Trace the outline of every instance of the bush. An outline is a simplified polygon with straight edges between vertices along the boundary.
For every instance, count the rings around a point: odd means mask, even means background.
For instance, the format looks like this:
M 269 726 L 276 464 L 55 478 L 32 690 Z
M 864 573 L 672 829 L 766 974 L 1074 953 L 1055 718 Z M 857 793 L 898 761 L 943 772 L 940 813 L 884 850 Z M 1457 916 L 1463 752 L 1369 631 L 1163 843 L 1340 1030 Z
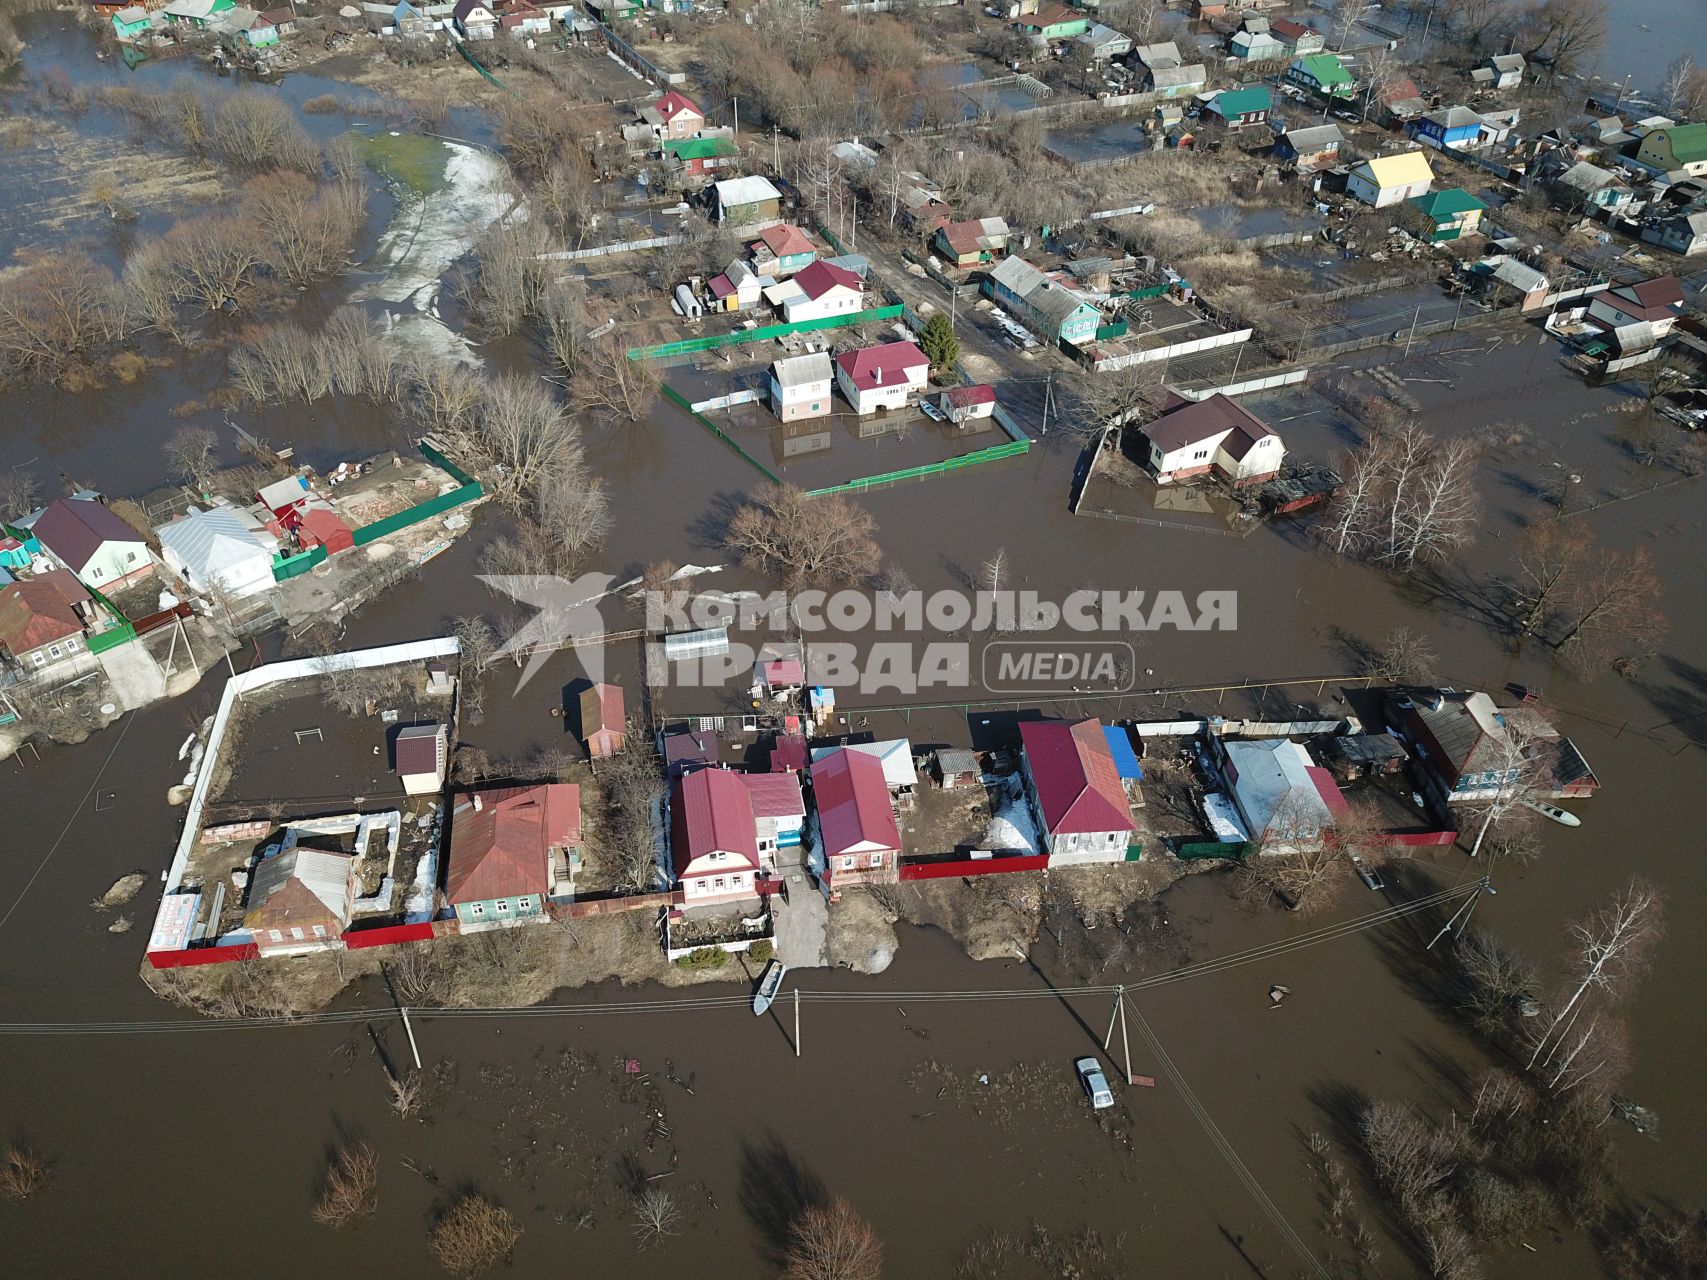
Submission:
M 729 954 L 720 947 L 709 946 L 698 948 L 686 955 L 678 958 L 675 962 L 676 966 L 685 970 L 720 970 L 728 964 Z
M 522 1231 L 511 1215 L 499 1205 L 476 1193 L 468 1193 L 456 1200 L 439 1218 L 430 1232 L 430 1242 L 438 1261 L 450 1274 L 466 1277 L 475 1276 L 507 1260 Z
M 753 944 L 746 953 L 749 959 L 760 964 L 768 963 L 774 957 L 774 945 L 770 939 L 761 939 Z
M 311 1213 L 316 1222 L 335 1228 L 342 1227 L 358 1217 L 371 1215 L 377 1208 L 377 1157 L 372 1147 L 364 1142 L 333 1151 L 324 1175 L 320 1196 Z
M 24 1148 L 10 1147 L 0 1159 L 0 1199 L 12 1202 L 21 1202 L 38 1192 L 47 1181 L 47 1164 L 38 1156 Z

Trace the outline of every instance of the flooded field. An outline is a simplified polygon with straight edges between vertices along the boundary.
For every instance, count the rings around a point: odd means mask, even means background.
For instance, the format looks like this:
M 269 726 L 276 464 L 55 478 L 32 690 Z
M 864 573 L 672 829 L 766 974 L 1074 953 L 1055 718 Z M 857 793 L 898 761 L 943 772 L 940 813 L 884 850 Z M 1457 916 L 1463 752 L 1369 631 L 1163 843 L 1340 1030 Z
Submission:
M 423 1122 L 390 1115 L 381 1063 L 410 1052 L 380 983 L 345 993 L 346 1023 L 241 1030 L 200 1022 L 155 1000 L 136 977 L 145 932 L 114 935 L 88 902 L 130 871 L 150 880 L 130 910 L 146 922 L 181 814 L 163 801 L 183 772 L 177 745 L 216 702 L 217 673 L 192 695 L 139 712 L 86 743 L 0 763 L 0 1021 L 120 1023 L 103 1037 L 0 1035 L 0 1130 L 25 1137 L 54 1162 L 50 1188 L 2 1218 L 9 1251 L 27 1277 L 158 1276 L 166 1249 L 179 1272 L 240 1264 L 259 1277 L 428 1270 L 425 1224 L 454 1188 L 475 1184 L 510 1208 L 524 1227 L 512 1274 L 767 1275 L 779 1222 L 820 1184 L 854 1201 L 886 1241 L 890 1276 L 943 1276 L 984 1230 L 1096 1231 L 1103 1257 L 1085 1276 L 1293 1275 L 1303 1264 L 1240 1183 L 1188 1101 L 1187 1089 L 1314 1255 L 1344 1260 L 1345 1246 L 1326 1240 L 1303 1140 L 1318 1129 L 1346 1149 L 1348 1107 L 1361 1095 L 1461 1106 L 1462 1080 L 1488 1062 L 1429 993 L 1423 917 L 1139 991 L 1134 1002 L 1167 1058 L 1133 1025 L 1132 1066 L 1159 1086 L 1123 1090 L 1109 1119 L 1092 1118 L 1070 1073 L 1073 1058 L 1100 1049 L 1110 1001 L 1052 994 L 1085 982 L 1046 941 L 1032 959 L 973 963 L 942 933 L 905 929 L 895 964 L 880 978 L 806 971 L 799 1046 L 790 1017 L 753 1019 L 741 985 L 563 991 L 556 1011 L 417 1018 L 419 1049 L 434 1083 Z M 1707 895 L 1697 836 L 1707 810 L 1707 663 L 1703 637 L 1702 483 L 1640 466 L 1619 443 L 1621 389 L 1583 387 L 1536 329 L 1514 327 L 1359 354 L 1330 372 L 1391 368 L 1433 431 L 1485 436 L 1482 535 L 1441 587 L 1326 558 L 1300 524 L 1278 524 L 1241 539 L 1071 516 L 1065 509 L 1080 441 L 1052 432 L 1027 457 L 865 495 L 886 554 L 926 590 L 955 585 L 997 545 L 1008 549 L 1016 583 L 1052 596 L 1081 587 L 1238 591 L 1240 630 L 1140 636 L 1142 690 L 1310 677 L 1279 697 L 1332 699 L 1356 663 L 1347 641 L 1410 625 L 1433 638 L 1446 678 L 1462 687 L 1544 686 L 1603 784 L 1577 831 L 1549 826 L 1539 862 L 1501 871 L 1476 920 L 1539 959 L 1557 952 L 1562 922 L 1640 872 L 1666 887 L 1673 932 L 1628 1010 L 1637 1061 L 1626 1092 L 1662 1117 L 1658 1141 L 1619 1130 L 1627 1189 L 1694 1207 L 1707 1193 L 1698 1137 L 1707 1121 L 1692 1050 L 1707 985 L 1707 952 L 1694 943 Z M 1581 679 L 1492 632 L 1473 587 L 1509 570 L 1509 540 L 1561 472 L 1573 476 L 1572 505 L 1609 547 L 1647 546 L 1668 586 L 1669 640 L 1638 677 Z M 644 424 L 588 432 L 588 463 L 610 488 L 614 526 L 599 568 L 625 576 L 651 560 L 720 564 L 716 515 L 753 484 L 752 469 L 707 433 L 662 407 Z M 30 461 L 126 493 L 166 478 L 159 444 L 177 420 L 222 425 L 220 414 L 172 414 L 221 385 L 224 358 L 209 352 L 92 395 L 10 394 L 0 418 L 0 463 Z M 1215 873 L 1189 877 L 1166 896 L 1139 963 L 1095 975 L 1097 983 L 1135 982 L 1183 963 L 1297 939 L 1328 921 L 1244 910 Z M 440 634 L 455 614 L 499 611 L 474 575 L 498 518 L 484 513 L 475 532 L 350 621 L 351 647 Z M 584 671 L 565 653 L 516 694 L 500 675 L 472 740 L 513 757 L 562 743 L 567 724 L 549 713 Z M 248 428 L 317 462 L 399 439 L 388 413 L 330 402 L 242 417 Z M 373 1142 L 381 1161 L 379 1214 L 344 1233 L 313 1226 L 308 1213 L 325 1147 L 343 1133 Z M 950 695 L 901 711 L 893 695 L 848 695 L 874 732 L 911 734 L 915 742 L 982 742 L 1015 706 Z M 1342 415 L 1308 390 L 1254 402 L 1299 453 L 1331 459 L 1352 437 Z M 1586 1238 L 1543 1232 L 1489 1261 L 1497 1280 L 1596 1275 Z M 1060 714 L 1151 716 L 1186 705 L 1228 714 L 1263 709 L 1252 695 L 1211 693 L 1030 703 Z M 639 1255 L 623 1197 L 634 1170 L 669 1187 L 686 1214 L 680 1234 Z M 1394 903 L 1483 872 L 1451 850 L 1389 875 Z M 1358 1210 L 1377 1233 L 1383 1276 L 1421 1274 L 1359 1181 Z M 32 51 L 86 80 L 115 74 L 45 28 L 31 31 Z M 1331 919 L 1347 920 L 1385 904 L 1357 887 Z M 613 650 L 610 666 L 629 688 L 639 683 L 637 651 Z M 1265 994 L 1278 981 L 1296 994 L 1274 1011 Z M 294 101 L 326 90 L 285 78 Z M 733 570 L 718 585 L 763 587 Z
M 1143 119 L 1130 119 L 1095 125 L 1087 125 L 1048 130 L 1044 136 L 1044 146 L 1049 152 L 1072 164 L 1089 165 L 1103 164 L 1126 158 L 1147 149 L 1149 137 Z

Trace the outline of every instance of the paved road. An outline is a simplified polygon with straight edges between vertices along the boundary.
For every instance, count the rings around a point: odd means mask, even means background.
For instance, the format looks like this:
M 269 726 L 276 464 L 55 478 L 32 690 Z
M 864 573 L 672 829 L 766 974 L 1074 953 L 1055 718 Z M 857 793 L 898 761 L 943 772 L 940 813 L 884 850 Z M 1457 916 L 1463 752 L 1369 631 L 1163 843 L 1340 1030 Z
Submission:
M 827 903 L 807 871 L 799 862 L 797 849 L 795 863 L 785 862 L 787 851 L 779 851 L 778 873 L 787 883 L 788 900 L 785 904 L 778 896 L 772 900 L 775 917 L 776 956 L 791 968 L 827 967 Z

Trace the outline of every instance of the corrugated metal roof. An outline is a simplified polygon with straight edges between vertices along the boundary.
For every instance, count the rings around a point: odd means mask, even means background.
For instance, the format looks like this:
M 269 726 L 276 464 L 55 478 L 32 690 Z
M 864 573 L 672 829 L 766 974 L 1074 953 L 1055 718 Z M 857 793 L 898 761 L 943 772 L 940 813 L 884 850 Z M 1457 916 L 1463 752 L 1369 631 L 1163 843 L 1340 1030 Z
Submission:
M 710 768 L 684 775 L 678 780 L 672 808 L 672 858 L 678 877 L 697 859 L 719 853 L 739 862 L 719 861 L 720 869 L 758 869 L 758 857 L 753 805 L 743 776 L 726 770 Z
M 297 883 L 328 911 L 342 919 L 344 915 L 344 905 L 353 859 L 348 855 L 297 846 L 264 860 L 257 866 L 249 892 L 248 907 L 251 913 L 263 909 L 279 894 L 287 892 L 292 882 Z
M 1373 158 L 1359 165 L 1358 169 L 1365 170 L 1372 181 L 1380 189 L 1406 186 L 1419 182 L 1432 182 L 1434 174 L 1425 155 L 1420 150 Z
M 1064 721 L 1033 721 L 1020 724 L 1021 736 L 1032 779 L 1050 835 L 1096 833 L 1133 830 L 1129 808 L 1103 727 L 1094 719 L 1071 725 Z
M 1253 839 L 1301 840 L 1318 837 L 1323 827 L 1331 824 L 1334 816 L 1312 771 L 1319 772 L 1302 746 L 1286 738 L 1256 741 L 1223 740 L 1222 747 L 1231 766 L 1231 790 Z
M 876 758 L 881 764 L 886 786 L 890 788 L 912 787 L 917 785 L 917 775 L 910 740 L 904 738 L 864 743 L 854 743 L 841 747 L 818 748 L 811 753 L 814 761 L 824 759 L 841 750 L 851 751 Z
M 835 749 L 812 765 L 811 776 L 821 838 L 826 858 L 854 852 L 899 851 L 901 842 L 881 762 L 870 755 L 847 749 Z
M 103 503 L 84 499 L 61 498 L 48 505 L 32 527 L 32 533 L 51 551 L 76 572 L 81 572 L 105 543 L 114 542 L 139 546 L 145 545 L 142 536 L 117 516 Z
M 574 784 L 550 783 L 474 792 L 457 805 L 452 814 L 446 897 L 453 905 L 550 891 L 549 852 L 552 847 L 579 844 L 580 831 L 579 787 Z M 480 808 L 474 808 L 474 797 L 480 798 Z
M 1118 775 L 1122 779 L 1141 779 L 1143 775 L 1139 759 L 1132 743 L 1131 735 L 1125 727 L 1108 725 L 1103 729 Z

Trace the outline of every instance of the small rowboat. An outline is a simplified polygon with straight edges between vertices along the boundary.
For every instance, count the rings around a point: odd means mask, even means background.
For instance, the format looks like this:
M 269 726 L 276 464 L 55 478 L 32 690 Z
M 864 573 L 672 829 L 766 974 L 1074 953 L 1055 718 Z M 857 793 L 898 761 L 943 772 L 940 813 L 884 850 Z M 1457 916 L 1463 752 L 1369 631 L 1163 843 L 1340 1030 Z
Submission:
M 772 959 L 764 972 L 753 998 L 753 1012 L 755 1016 L 761 1016 L 769 1010 L 779 991 L 787 971 L 787 966 L 779 960 Z
M 1582 824 L 1579 817 L 1555 805 L 1543 801 L 1525 798 L 1521 802 L 1527 807 L 1557 823 L 1569 827 L 1578 827 Z

